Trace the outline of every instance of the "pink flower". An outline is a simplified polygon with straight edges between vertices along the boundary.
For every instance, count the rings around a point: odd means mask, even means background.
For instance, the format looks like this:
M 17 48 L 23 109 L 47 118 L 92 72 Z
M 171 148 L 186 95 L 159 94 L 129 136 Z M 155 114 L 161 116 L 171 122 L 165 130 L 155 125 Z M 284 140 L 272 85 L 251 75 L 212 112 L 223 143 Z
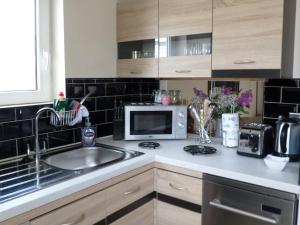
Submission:
M 203 91 L 196 88 L 193 88 L 194 94 L 198 97 L 202 99 L 207 99 L 208 98 L 208 94 L 207 96 Z
M 242 107 L 246 107 L 249 108 L 252 101 L 253 96 L 251 90 L 249 90 L 245 92 L 241 92 L 236 101 L 237 103 L 238 104 L 242 106 Z
M 221 92 L 222 90 L 222 94 L 228 96 L 228 95 L 232 95 L 233 93 L 233 92 L 231 87 L 227 87 L 223 86 Z

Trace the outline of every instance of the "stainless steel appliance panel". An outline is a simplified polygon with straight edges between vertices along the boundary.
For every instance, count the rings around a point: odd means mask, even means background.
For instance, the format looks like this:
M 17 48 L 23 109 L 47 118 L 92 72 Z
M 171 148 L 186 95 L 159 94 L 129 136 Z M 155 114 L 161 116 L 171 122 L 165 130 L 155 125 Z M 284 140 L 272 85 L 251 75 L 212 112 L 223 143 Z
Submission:
M 225 179 L 207 175 L 204 177 L 203 204 L 203 225 L 269 225 L 273 224 L 280 225 L 296 225 L 297 205 L 297 200 L 296 195 L 281 192 L 266 188 Z

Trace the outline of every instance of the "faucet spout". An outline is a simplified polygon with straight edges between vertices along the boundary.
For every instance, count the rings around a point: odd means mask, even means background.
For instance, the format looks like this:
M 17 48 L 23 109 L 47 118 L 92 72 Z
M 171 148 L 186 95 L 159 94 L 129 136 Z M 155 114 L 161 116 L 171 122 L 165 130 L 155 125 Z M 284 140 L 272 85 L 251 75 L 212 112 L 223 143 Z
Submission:
M 42 114 L 47 111 L 53 112 L 56 117 L 57 117 L 59 121 L 61 121 L 61 117 L 53 108 L 47 107 L 43 107 L 45 108 L 41 108 L 36 114 L 35 121 L 35 150 L 36 162 L 37 166 L 39 166 L 40 158 L 40 154 L 39 137 L 39 119 L 41 115 Z

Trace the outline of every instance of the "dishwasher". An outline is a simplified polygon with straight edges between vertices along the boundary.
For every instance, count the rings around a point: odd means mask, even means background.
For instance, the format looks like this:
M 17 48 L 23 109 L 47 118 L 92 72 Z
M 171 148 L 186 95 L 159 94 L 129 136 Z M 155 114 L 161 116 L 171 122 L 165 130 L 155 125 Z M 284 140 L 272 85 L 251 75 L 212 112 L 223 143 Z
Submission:
M 202 217 L 203 221 L 202 225 L 269 225 L 273 224 L 278 225 L 296 225 L 298 204 L 298 200 L 297 195 L 279 191 L 263 187 L 240 182 L 205 174 L 204 176 Z

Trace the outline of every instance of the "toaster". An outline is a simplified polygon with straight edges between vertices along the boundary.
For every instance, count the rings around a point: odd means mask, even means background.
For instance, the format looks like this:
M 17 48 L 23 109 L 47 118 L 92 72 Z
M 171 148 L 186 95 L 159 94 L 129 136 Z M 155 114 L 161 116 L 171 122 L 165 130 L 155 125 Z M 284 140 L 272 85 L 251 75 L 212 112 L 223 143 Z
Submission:
M 237 151 L 238 154 L 241 155 L 253 157 L 258 158 L 264 158 L 266 155 L 274 152 L 274 130 L 272 126 L 264 124 L 260 124 L 252 123 L 250 124 L 245 125 L 240 129 L 239 138 L 239 145 Z

